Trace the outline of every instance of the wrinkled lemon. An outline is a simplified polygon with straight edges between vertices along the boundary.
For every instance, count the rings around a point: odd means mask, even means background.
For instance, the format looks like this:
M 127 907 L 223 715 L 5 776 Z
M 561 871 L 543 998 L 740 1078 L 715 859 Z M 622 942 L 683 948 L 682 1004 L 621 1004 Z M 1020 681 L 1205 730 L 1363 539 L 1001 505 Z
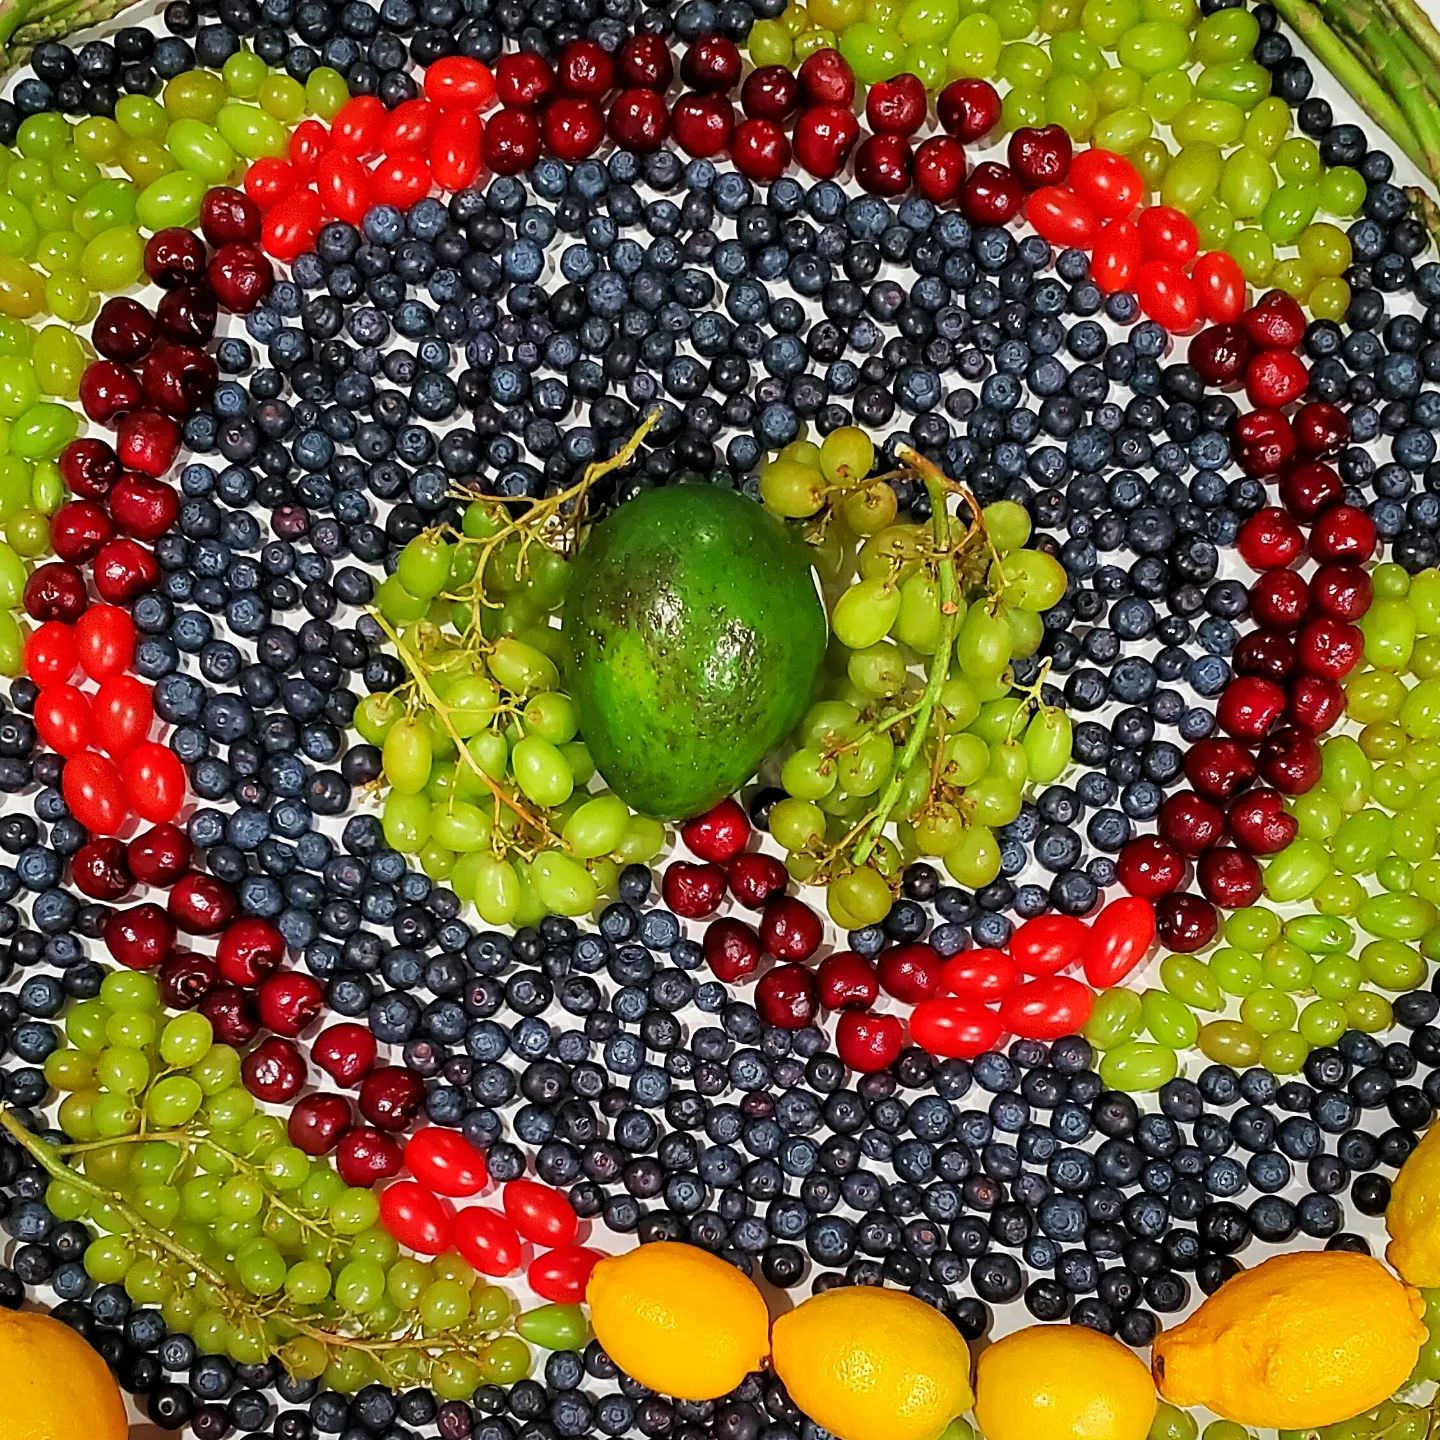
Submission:
M 1391 1240 L 1385 1257 L 1408 1283 L 1426 1289 L 1440 1287 L 1440 1127 L 1431 1127 L 1405 1162 L 1393 1184 L 1385 1221 Z
M 594 1336 L 618 1366 L 639 1382 L 663 1394 L 690 1400 L 715 1399 L 729 1392 L 763 1363 L 768 1347 L 769 1316 L 761 1293 L 743 1273 L 705 1250 L 679 1242 L 656 1242 L 599 1262 L 590 1275 L 586 1293 Z
M 964 1340 L 949 1320 L 929 1305 L 902 1291 L 866 1286 L 836 1287 L 810 1298 L 774 1322 L 771 1363 L 795 1404 L 810 1418 L 840 1440 L 935 1440 L 972 1402 L 969 1352 Z
M 1153 1349 L 1154 1374 L 1163 1398 L 1180 1407 L 1205 1405 L 1228 1420 L 1251 1427 L 1304 1430 L 1346 1421 L 1387 1399 L 1409 1377 L 1426 1336 L 1421 1296 L 1371 1256 L 1348 1252 L 1310 1252 L 1275 1256 L 1227 1281 L 1186 1322 L 1156 1338 Z
M 0 1440 L 126 1440 L 130 1429 L 119 1388 L 102 1358 L 69 1327 L 41 1313 L 0 1310 Z
M 983 1350 L 977 1363 L 975 1417 L 987 1440 L 1146 1440 L 1158 1404 L 1148 1368 L 1126 1346 L 1109 1337 L 1079 1326 L 1038 1325 L 1013 1333 Z

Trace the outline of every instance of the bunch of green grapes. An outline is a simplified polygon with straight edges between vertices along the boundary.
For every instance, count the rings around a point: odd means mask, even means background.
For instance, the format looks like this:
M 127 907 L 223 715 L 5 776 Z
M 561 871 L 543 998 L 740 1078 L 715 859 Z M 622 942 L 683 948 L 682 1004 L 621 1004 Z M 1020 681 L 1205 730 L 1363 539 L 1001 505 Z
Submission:
M 65 1042 L 45 1060 L 45 1077 L 63 1095 L 57 1120 L 71 1144 L 56 1148 L 23 1128 L 10 1112 L 0 1112 L 0 1123 L 51 1175 L 45 1202 L 59 1220 L 83 1222 L 95 1232 L 82 1261 L 96 1284 L 122 1284 L 134 1303 L 157 1307 L 170 1327 L 191 1335 L 201 1350 L 253 1365 L 276 1355 L 296 1378 L 318 1378 L 347 1393 L 375 1380 L 398 1386 L 427 1384 L 445 1398 L 466 1399 L 483 1383 L 510 1384 L 530 1373 L 530 1350 L 515 1328 L 556 1346 L 584 1342 L 583 1314 L 515 1316 L 511 1298 L 452 1252 L 427 1262 L 404 1253 L 382 1224 L 376 1194 L 347 1185 L 327 1160 L 311 1157 L 288 1142 L 285 1124 L 259 1110 L 241 1081 L 241 1054 L 214 1039 L 209 1021 L 194 1011 L 166 1018 L 153 977 L 123 969 L 105 976 L 98 998 L 73 1004 L 64 1020 Z
M 532 925 L 549 912 L 578 917 L 615 894 L 622 867 L 655 858 L 666 841 L 661 823 L 635 814 L 614 794 L 589 788 L 597 773 L 580 733 L 576 707 L 560 686 L 566 651 L 557 618 L 569 578 L 570 560 L 486 501 L 469 505 L 458 533 L 428 532 L 410 541 L 376 594 L 375 605 L 409 673 L 400 690 L 368 696 L 357 708 L 354 725 L 366 740 L 381 747 L 386 791 L 381 818 L 388 844 L 415 857 L 432 878 L 443 881 L 492 925 Z
M 1056 780 L 1071 759 L 1071 722 L 1060 709 L 1038 703 L 1038 689 L 1017 690 L 1009 667 L 1040 648 L 1044 613 L 1065 594 L 1066 574 L 1054 556 L 1024 547 L 1032 527 L 1022 506 L 1002 501 L 962 517 L 950 500 L 959 490 L 920 468 L 932 498 L 932 518 L 924 525 L 899 520 L 895 490 L 885 477 L 874 477 L 875 447 L 862 430 L 845 426 L 816 444 L 799 440 L 778 453 L 759 475 L 762 501 L 779 515 L 808 525 L 814 542 L 831 625 L 824 694 L 813 703 L 797 729 L 778 776 L 787 795 L 772 810 L 769 825 L 797 879 L 825 884 L 831 917 L 847 929 L 883 919 L 903 865 L 918 857 L 937 857 L 956 882 L 975 889 L 999 875 L 1000 852 L 994 829 L 1016 819 L 1026 785 Z

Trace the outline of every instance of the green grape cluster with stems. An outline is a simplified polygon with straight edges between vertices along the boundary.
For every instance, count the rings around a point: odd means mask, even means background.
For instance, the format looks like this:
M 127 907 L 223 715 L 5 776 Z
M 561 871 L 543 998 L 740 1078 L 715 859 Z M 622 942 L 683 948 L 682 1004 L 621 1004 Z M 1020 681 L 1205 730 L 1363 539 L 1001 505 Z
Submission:
M 405 1253 L 381 1223 L 376 1193 L 347 1185 L 330 1163 L 290 1145 L 283 1121 L 260 1110 L 241 1082 L 240 1052 L 214 1040 L 209 1020 L 193 1011 L 167 1017 L 152 976 L 117 970 L 106 975 L 97 998 L 74 1003 L 64 1018 L 64 1042 L 45 1060 L 45 1078 L 63 1097 L 57 1110 L 63 1145 L 30 1132 L 14 1112 L 0 1110 L 0 1127 L 49 1174 L 45 1203 L 59 1220 L 84 1222 L 94 1233 L 82 1261 L 95 1283 L 122 1285 L 134 1303 L 157 1307 L 168 1325 L 193 1337 L 202 1352 L 224 1354 L 238 1363 L 260 1363 L 273 1355 L 297 1378 L 317 1378 L 345 1393 L 375 1381 L 398 1388 L 426 1384 L 444 1398 L 467 1399 L 482 1383 L 511 1384 L 531 1371 L 529 1339 L 552 1348 L 575 1348 L 586 1339 L 586 1321 L 578 1306 L 545 1306 L 518 1317 L 511 1297 L 452 1252 L 428 1261 Z
M 550 913 L 580 916 L 615 894 L 623 866 L 655 859 L 668 838 L 661 822 L 634 813 L 619 797 L 601 788 L 562 677 L 567 658 L 558 615 L 586 518 L 586 499 L 595 484 L 630 460 L 655 421 L 651 417 L 613 459 L 590 466 L 578 483 L 559 494 L 512 509 L 486 499 L 471 499 L 458 527 L 432 530 L 410 541 L 375 595 L 374 614 L 405 667 L 406 681 L 396 690 L 363 699 L 354 716 L 358 733 L 382 749 L 384 796 L 381 821 L 388 842 L 473 905 L 488 925 L 527 925 Z
M 875 447 L 863 430 L 844 426 L 818 444 L 802 439 L 779 451 L 760 472 L 760 497 L 772 511 L 806 529 L 821 578 L 832 631 L 823 688 L 798 727 L 778 775 L 787 796 L 773 807 L 769 826 L 797 880 L 825 885 L 830 916 L 844 929 L 858 928 L 884 918 L 904 864 L 917 856 L 936 857 L 956 881 L 973 889 L 997 876 L 1001 858 L 994 830 L 1017 817 L 1026 784 L 1053 782 L 1071 760 L 1071 723 L 1060 709 L 1040 702 L 1041 683 L 1021 689 L 1012 681 L 1011 662 L 1034 655 L 1043 639 L 1043 616 L 1065 593 L 1066 576 L 1055 557 L 1026 547 L 1031 525 L 1022 506 L 1003 501 L 981 509 L 969 494 L 914 451 L 901 452 L 906 473 L 923 482 L 932 512 L 925 525 L 900 520 L 893 476 L 873 475 Z

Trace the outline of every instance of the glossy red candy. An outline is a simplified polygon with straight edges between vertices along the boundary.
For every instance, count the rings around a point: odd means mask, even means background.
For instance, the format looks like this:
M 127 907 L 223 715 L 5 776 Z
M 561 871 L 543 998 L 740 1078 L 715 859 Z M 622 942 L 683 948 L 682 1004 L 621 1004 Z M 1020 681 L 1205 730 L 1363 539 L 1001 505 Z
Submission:
M 995 1011 L 976 1001 L 957 998 L 932 998 L 917 1005 L 910 1015 L 911 1040 L 932 1055 L 941 1058 L 972 1058 L 994 1047 L 1002 1031 L 1000 1018 Z
M 1191 270 L 1191 278 L 1196 285 L 1202 316 L 1213 324 L 1231 324 L 1239 320 L 1244 310 L 1246 295 L 1246 283 L 1238 262 L 1225 251 L 1210 251 L 1197 258 Z
M 417 1131 L 406 1143 L 404 1154 L 406 1168 L 417 1181 L 435 1193 L 453 1198 L 467 1198 L 480 1192 L 488 1182 L 488 1169 L 483 1156 L 459 1132 L 436 1126 L 428 1126 Z M 326 1062 L 317 1055 L 317 1064 Z M 370 1049 L 373 1057 L 373 1040 Z M 349 1027 L 333 1027 L 337 1030 Z
M 999 1004 L 999 1019 L 1004 1028 L 1024 1039 L 1051 1040 L 1080 1032 L 1089 1017 L 1094 1001 L 1094 991 L 1079 981 L 1061 975 L 1051 975 L 1028 981 L 1016 987 Z
M 590 1275 L 603 1256 L 598 1250 L 571 1244 L 537 1255 L 527 1269 L 527 1280 L 532 1290 L 546 1300 L 558 1304 L 576 1304 L 583 1300 Z
M 1092 208 L 1067 185 L 1046 185 L 1032 191 L 1025 201 L 1024 216 L 1041 236 L 1053 245 L 1072 248 L 1088 248 L 1098 232 L 1098 219 Z
M 554 1188 L 525 1178 L 508 1181 L 501 1195 L 504 1211 L 522 1238 L 540 1246 L 553 1248 L 570 1244 L 578 1232 L 578 1218 L 566 1197 Z
M 1141 897 L 1123 897 L 1108 904 L 1091 923 L 1082 958 L 1084 977 L 1097 990 L 1120 984 L 1146 957 L 1155 941 L 1156 925 L 1154 906 Z
M 1048 914 L 1026 920 L 1016 929 L 1009 942 L 1009 951 L 1021 972 L 1030 977 L 1054 974 L 1077 962 L 1087 934 L 1085 925 L 1077 917 L 1061 914 Z
M 984 947 L 961 952 L 947 961 L 942 971 L 941 989 L 963 999 L 991 1002 L 998 1000 L 1019 982 L 1020 970 L 1015 960 L 1004 951 L 995 948 Z
M 1152 259 L 1141 265 L 1135 281 L 1135 292 L 1144 313 L 1172 333 L 1183 333 L 1194 327 L 1200 318 L 1199 298 L 1195 285 L 1177 265 Z
M 1143 198 L 1144 188 L 1142 178 L 1133 164 L 1119 153 L 1099 148 L 1091 148 L 1078 153 L 1073 157 L 1067 179 L 1068 186 L 1102 219 L 1126 219 L 1132 214 Z
M 522 1257 L 520 1238 L 512 1222 L 497 1210 L 483 1206 L 470 1206 L 458 1212 L 453 1223 L 453 1243 L 463 1258 L 482 1274 L 499 1277 L 513 1274 L 520 1268 Z
M 441 1201 L 431 1192 L 413 1181 L 401 1180 L 388 1185 L 380 1195 L 380 1218 L 385 1227 L 399 1243 L 420 1254 L 433 1256 L 441 1254 L 450 1248 L 452 1237 L 452 1220 Z
M 1091 277 L 1104 293 L 1113 293 L 1128 288 L 1132 283 L 1141 263 L 1141 245 L 1138 228 L 1130 220 L 1107 220 L 1101 227 L 1095 239 L 1091 257 Z

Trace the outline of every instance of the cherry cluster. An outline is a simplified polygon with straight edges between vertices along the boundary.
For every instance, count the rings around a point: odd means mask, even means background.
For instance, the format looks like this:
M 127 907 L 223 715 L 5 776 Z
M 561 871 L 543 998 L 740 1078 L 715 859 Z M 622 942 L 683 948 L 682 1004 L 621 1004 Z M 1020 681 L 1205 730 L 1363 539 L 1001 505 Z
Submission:
M 1304 334 L 1305 318 L 1294 298 L 1273 290 L 1231 323 L 1203 330 L 1190 345 L 1190 362 L 1211 385 L 1242 385 L 1254 409 L 1235 420 L 1233 441 L 1238 460 L 1249 475 L 1275 482 L 1278 501 L 1248 517 L 1237 538 L 1238 553 L 1257 577 L 1248 588 L 1250 629 L 1235 646 L 1233 678 L 1216 703 L 1219 734 L 1197 742 L 1187 751 L 1183 766 L 1190 787 L 1169 797 L 1159 814 L 1157 834 L 1130 840 L 1117 858 L 1118 877 L 1129 892 L 1155 901 L 1161 940 L 1172 950 L 1193 951 L 1213 940 L 1218 928 L 1216 909 L 1253 905 L 1263 893 L 1258 857 L 1282 851 L 1296 836 L 1296 820 L 1285 810 L 1284 798 L 1307 793 L 1321 779 L 1320 737 L 1336 725 L 1344 712 L 1343 679 L 1363 658 L 1363 636 L 1358 624 L 1371 604 L 1372 586 L 1365 567 L 1377 551 L 1376 529 L 1365 509 L 1345 503 L 1343 481 L 1327 459 L 1347 442 L 1350 428 L 1343 412 L 1325 402 L 1300 402 L 1309 378 L 1297 351 Z M 1192 865 L 1200 896 L 1182 892 Z

